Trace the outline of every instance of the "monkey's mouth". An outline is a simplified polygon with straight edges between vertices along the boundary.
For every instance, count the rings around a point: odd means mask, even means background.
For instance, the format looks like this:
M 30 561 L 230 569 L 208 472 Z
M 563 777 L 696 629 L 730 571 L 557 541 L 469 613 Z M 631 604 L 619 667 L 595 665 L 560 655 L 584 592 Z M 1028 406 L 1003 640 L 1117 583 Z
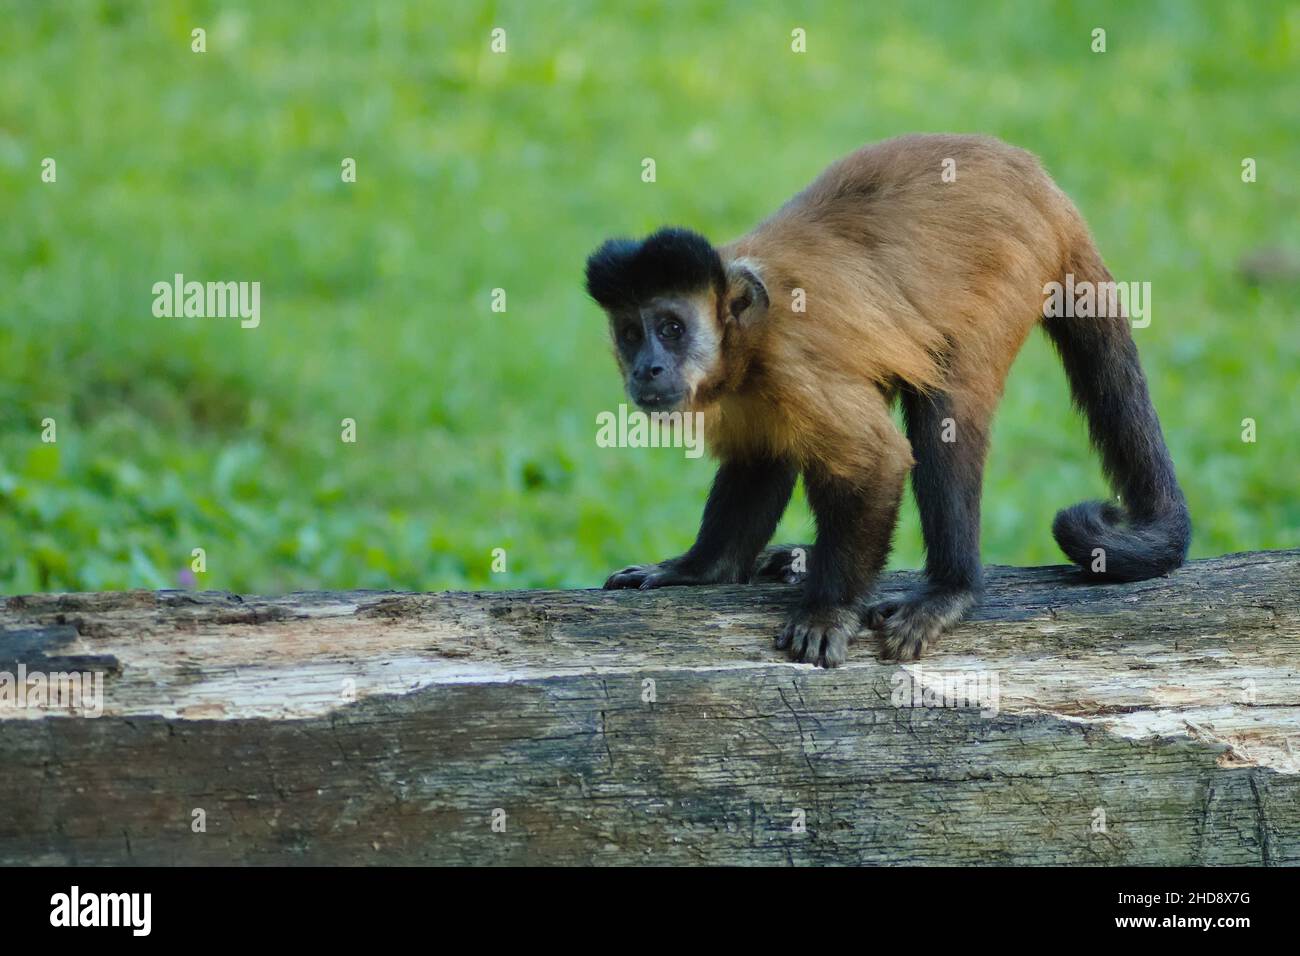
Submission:
M 680 409 L 685 399 L 685 392 L 678 391 L 672 392 L 647 391 L 631 396 L 634 402 L 643 412 L 669 412 Z

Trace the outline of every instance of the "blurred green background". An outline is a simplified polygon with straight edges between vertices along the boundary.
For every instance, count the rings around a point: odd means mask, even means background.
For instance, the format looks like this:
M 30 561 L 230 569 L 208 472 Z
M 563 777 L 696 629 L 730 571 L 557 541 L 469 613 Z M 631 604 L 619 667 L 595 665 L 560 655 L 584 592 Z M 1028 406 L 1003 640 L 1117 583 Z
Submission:
M 713 467 L 676 450 L 598 449 L 594 416 L 623 400 L 600 314 L 581 290 L 583 258 L 604 236 L 684 223 L 724 242 L 744 231 L 836 158 L 866 142 L 909 131 L 986 131 L 1034 151 L 1084 212 L 1117 279 L 1153 282 L 1153 325 L 1135 333 L 1196 523 L 1194 555 L 1300 545 L 1297 200 L 1300 196 L 1300 6 L 1285 2 L 935 3 L 249 3 L 0 2 L 0 591 L 196 586 L 267 592 L 318 587 L 460 588 L 597 585 L 617 565 L 666 557 L 689 546 Z M 984 557 L 987 563 L 1062 563 L 1048 530 L 1055 509 L 1105 491 L 1057 362 L 1037 333 L 1015 367 L 996 426 L 985 494 Z M 191 279 L 261 281 L 261 327 L 244 331 L 234 319 L 155 319 L 151 286 L 179 271 Z M 922 547 L 912 503 L 906 503 L 892 567 L 918 566 Z M 807 541 L 812 525 L 800 494 L 778 536 Z M 208 570 L 194 582 L 188 567 L 193 547 L 205 548 Z M 489 52 L 492 28 L 506 29 L 507 54 Z M 1275 261 L 1247 275 L 1238 263 L 1261 253 Z M 207 29 L 207 53 L 191 53 L 191 28 Z M 357 159 L 357 183 L 340 181 L 341 158 Z M 57 184 L 41 183 L 42 158 L 57 160 Z M 1258 183 L 1241 182 L 1242 158 L 1258 161 Z M 357 443 L 340 442 L 341 419 L 357 420 Z M 490 572 L 495 547 L 507 549 L 508 573 Z M 657 183 L 641 182 L 642 158 L 657 160 Z M 57 443 L 41 443 L 42 419 L 56 419 Z M 807 30 L 807 53 L 790 51 L 793 28 Z M 507 312 L 491 311 L 491 289 L 507 290 Z M 1105 54 L 1090 51 L 1094 27 L 1107 30 Z M 1240 440 L 1246 417 L 1257 420 L 1258 442 Z

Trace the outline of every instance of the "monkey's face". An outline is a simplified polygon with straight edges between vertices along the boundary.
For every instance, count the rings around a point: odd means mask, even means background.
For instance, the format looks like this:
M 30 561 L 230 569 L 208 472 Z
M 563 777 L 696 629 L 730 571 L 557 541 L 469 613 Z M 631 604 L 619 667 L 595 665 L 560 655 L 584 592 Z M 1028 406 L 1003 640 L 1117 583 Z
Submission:
M 642 240 L 616 239 L 607 241 L 587 259 L 587 291 L 608 313 L 617 358 L 624 375 L 628 395 L 642 410 L 667 412 L 689 408 L 716 395 L 725 363 L 723 327 L 752 325 L 767 309 L 767 293 L 752 263 L 737 260 L 727 267 L 716 249 L 703 236 L 685 229 L 665 228 Z
M 624 376 L 628 397 L 646 412 L 682 410 L 689 406 L 700 383 L 712 375 L 719 364 L 719 335 L 716 326 L 713 297 L 709 291 L 691 295 L 658 296 L 642 304 L 631 304 L 610 311 L 610 325 L 617 358 Z

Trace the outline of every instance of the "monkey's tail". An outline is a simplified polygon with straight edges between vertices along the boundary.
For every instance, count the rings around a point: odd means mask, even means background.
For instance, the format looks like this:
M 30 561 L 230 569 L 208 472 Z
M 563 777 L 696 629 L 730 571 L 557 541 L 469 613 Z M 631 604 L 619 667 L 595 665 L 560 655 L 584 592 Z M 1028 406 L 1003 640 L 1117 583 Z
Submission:
M 1097 579 L 1136 581 L 1165 574 L 1184 564 L 1191 538 L 1191 519 L 1150 397 L 1126 316 L 1117 308 L 1110 317 L 1047 316 L 1043 325 L 1061 357 L 1076 405 L 1086 416 L 1092 441 L 1100 455 L 1104 471 L 1123 506 L 1099 501 L 1081 503 L 1057 512 L 1052 532 L 1063 552 L 1089 576 Z M 1098 256 L 1074 269 L 1076 286 L 1083 279 L 1097 283 L 1114 281 Z

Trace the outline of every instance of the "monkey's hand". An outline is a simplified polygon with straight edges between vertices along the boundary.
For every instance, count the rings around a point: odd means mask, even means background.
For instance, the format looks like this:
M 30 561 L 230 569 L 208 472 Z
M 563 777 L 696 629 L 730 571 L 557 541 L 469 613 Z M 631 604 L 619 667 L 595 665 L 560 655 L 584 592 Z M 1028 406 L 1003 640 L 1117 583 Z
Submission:
M 883 632 L 883 657 L 888 660 L 905 661 L 917 660 L 944 633 L 957 624 L 977 601 L 977 593 L 965 588 L 952 588 L 929 585 L 903 599 L 877 603 L 866 612 L 865 622 L 871 629 Z
M 859 629 L 861 622 L 860 612 L 850 605 L 824 608 L 801 607 L 791 614 L 776 640 L 777 649 L 787 649 L 791 659 L 830 668 L 843 664 L 847 658 L 848 645 Z
M 790 546 L 769 547 L 761 553 L 756 561 L 751 580 L 755 583 L 777 583 L 794 584 L 803 580 L 806 575 L 808 565 L 811 559 L 812 545 Z
M 737 577 L 727 575 L 716 569 L 705 570 L 685 563 L 680 557 L 653 564 L 630 566 L 612 574 L 603 585 L 604 589 L 624 589 L 635 588 L 644 590 L 670 586 L 686 586 L 722 583 L 736 583 Z

